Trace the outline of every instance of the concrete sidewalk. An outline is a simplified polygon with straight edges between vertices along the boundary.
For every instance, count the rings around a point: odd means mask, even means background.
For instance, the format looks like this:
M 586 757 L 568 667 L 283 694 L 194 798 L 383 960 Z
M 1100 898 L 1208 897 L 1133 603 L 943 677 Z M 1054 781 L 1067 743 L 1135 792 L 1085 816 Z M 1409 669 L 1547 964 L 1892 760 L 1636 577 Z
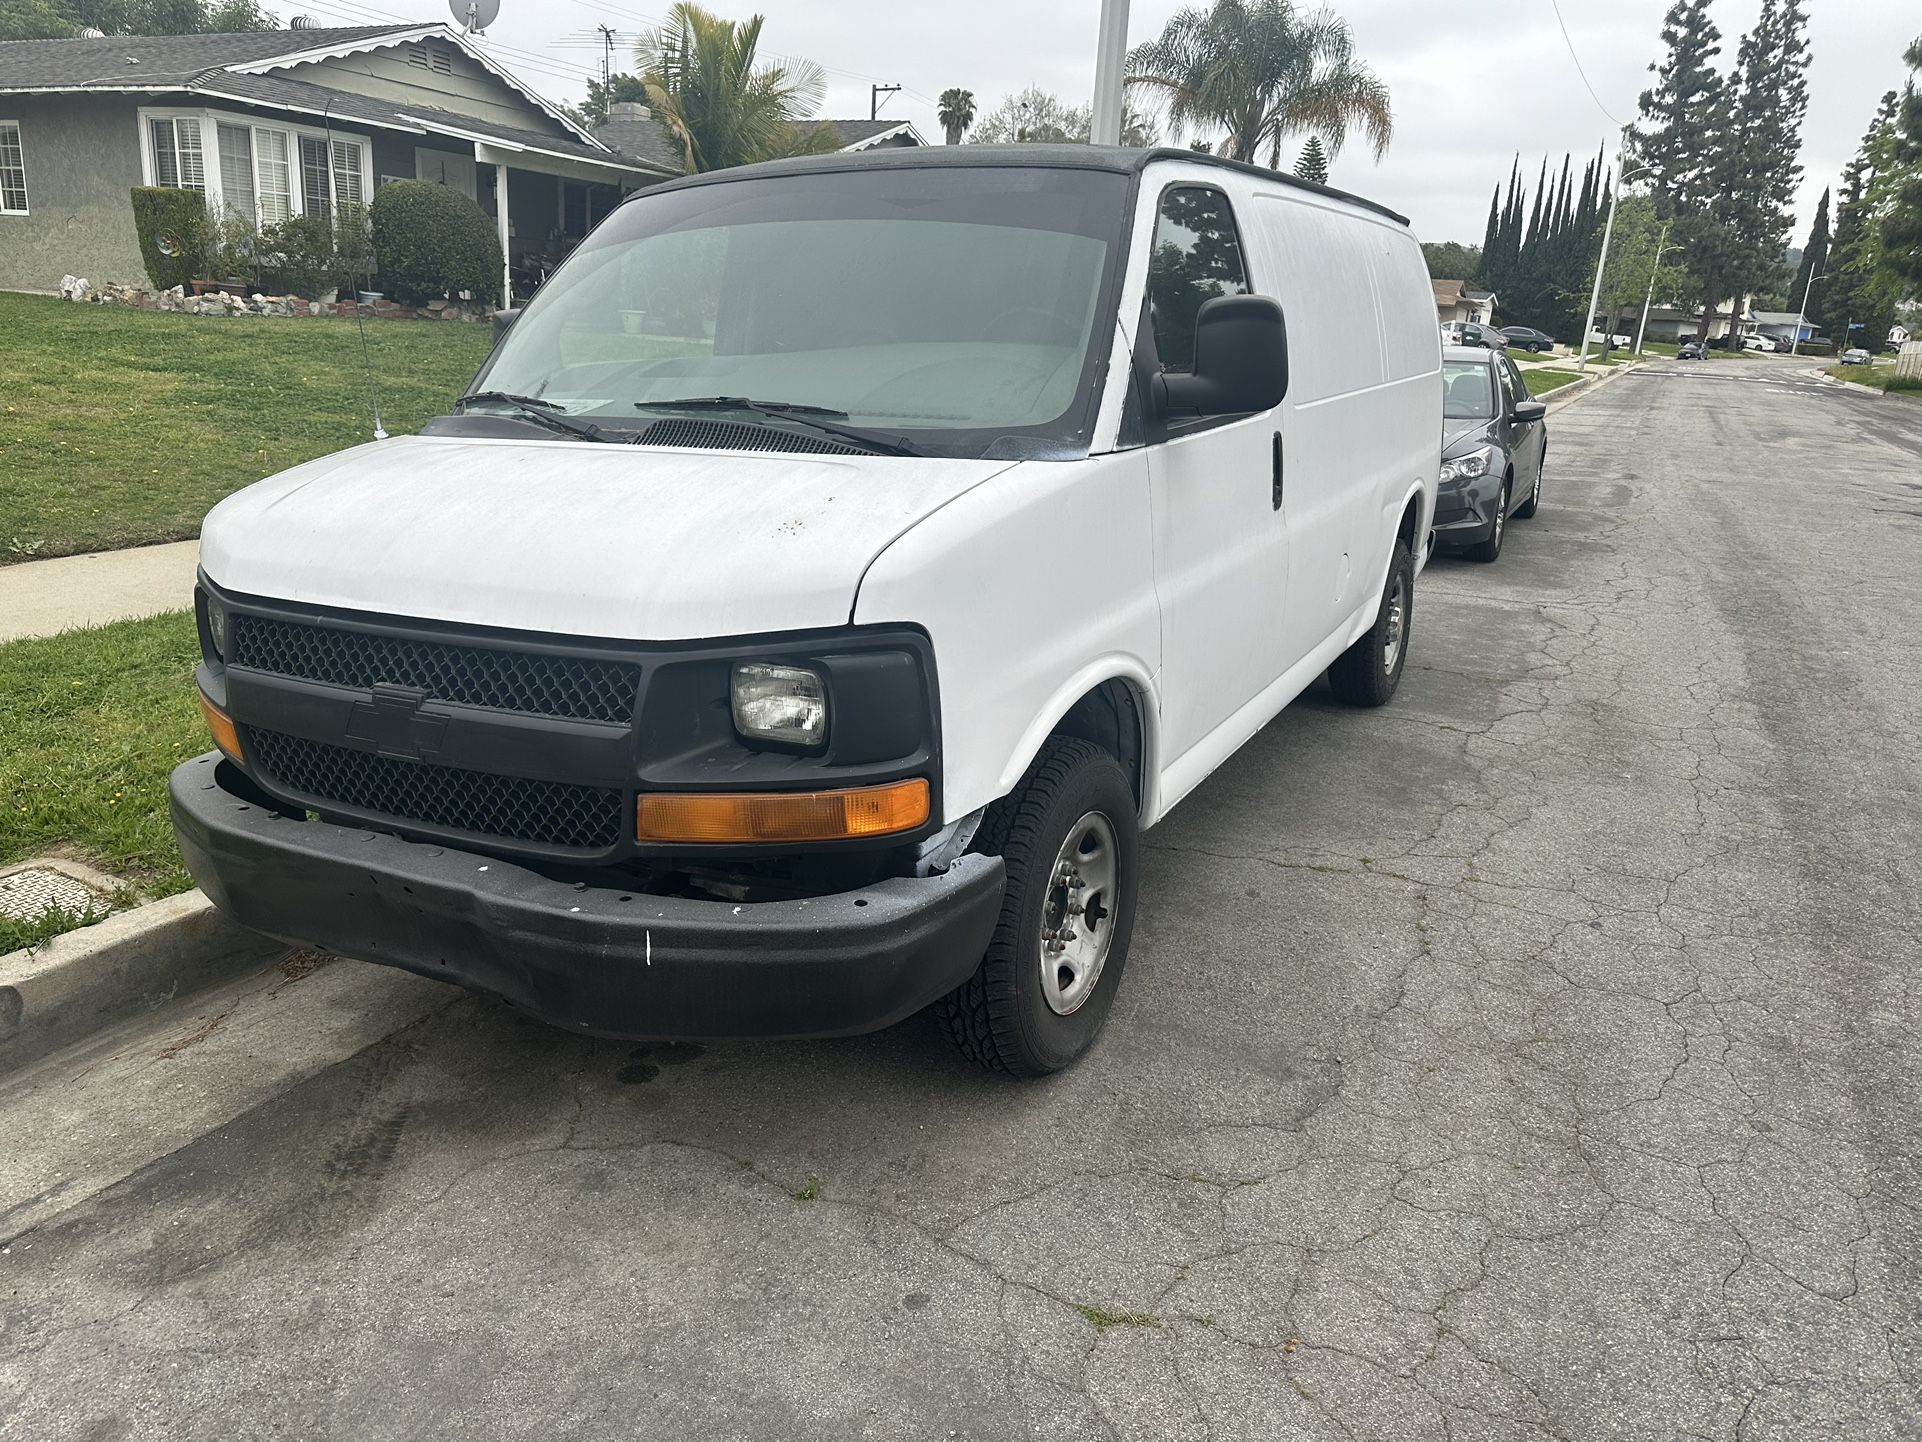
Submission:
M 198 560 L 198 541 L 192 541 L 28 562 L 0 567 L 0 642 L 56 634 L 63 631 L 190 607 Z

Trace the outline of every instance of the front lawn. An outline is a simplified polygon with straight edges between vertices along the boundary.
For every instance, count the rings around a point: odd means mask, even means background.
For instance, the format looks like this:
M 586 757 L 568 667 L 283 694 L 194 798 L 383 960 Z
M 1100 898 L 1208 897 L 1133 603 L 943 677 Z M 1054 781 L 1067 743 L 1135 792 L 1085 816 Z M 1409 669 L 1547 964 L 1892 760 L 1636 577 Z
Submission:
M 1541 368 L 1521 372 L 1532 396 L 1541 396 L 1567 385 L 1578 379 L 1578 375 L 1572 371 L 1549 368 Z
M 56 298 L 0 292 L 0 563 L 194 537 L 205 513 L 218 499 L 268 474 L 370 438 L 368 389 L 355 322 L 345 319 L 211 318 L 69 303 Z M 367 321 L 366 334 L 387 430 L 404 433 L 445 412 L 478 368 L 492 341 L 490 328 L 463 322 Z
M 177 613 L 0 645 L 0 864 L 51 854 L 70 854 L 121 878 L 135 891 L 157 897 L 185 890 L 192 884 L 177 853 L 168 816 L 166 781 L 176 762 L 210 749 L 192 675 L 200 654 L 191 612 Z M 0 916 L 0 954 L 41 939 L 46 934 Z

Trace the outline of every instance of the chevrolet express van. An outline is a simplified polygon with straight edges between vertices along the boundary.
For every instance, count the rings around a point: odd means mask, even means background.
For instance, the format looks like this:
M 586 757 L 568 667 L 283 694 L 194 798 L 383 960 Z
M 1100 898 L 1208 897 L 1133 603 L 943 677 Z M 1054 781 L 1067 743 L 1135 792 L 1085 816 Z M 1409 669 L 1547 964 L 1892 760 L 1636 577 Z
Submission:
M 1095 1039 L 1121 982 L 1137 903 L 1139 836 L 1324 672 L 1338 698 L 1371 707 L 1391 698 L 1406 662 L 1417 575 L 1430 547 L 1442 429 L 1440 350 L 1426 266 L 1402 218 L 1341 193 L 1184 151 L 974 146 L 834 155 L 691 177 L 633 195 L 581 245 L 509 327 L 454 415 L 261 481 L 217 506 L 203 528 L 198 682 L 218 750 L 175 771 L 170 799 L 188 869 L 219 907 L 258 931 L 488 991 L 567 1029 L 625 1037 L 829 1036 L 880 1029 L 932 1004 L 972 1058 L 1019 1075 L 1064 1067 Z

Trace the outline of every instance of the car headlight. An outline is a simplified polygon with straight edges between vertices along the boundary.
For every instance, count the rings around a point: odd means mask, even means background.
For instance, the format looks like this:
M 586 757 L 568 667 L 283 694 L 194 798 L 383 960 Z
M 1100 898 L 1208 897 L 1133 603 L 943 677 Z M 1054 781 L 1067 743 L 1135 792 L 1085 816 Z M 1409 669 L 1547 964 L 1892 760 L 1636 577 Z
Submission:
M 216 655 L 224 662 L 229 656 L 230 619 L 228 611 L 222 602 L 209 591 L 203 592 L 208 630 Z
M 826 684 L 820 673 L 810 668 L 770 663 L 739 663 L 732 668 L 730 691 L 733 721 L 737 733 L 745 739 L 812 748 L 825 744 L 828 732 L 828 710 Z
M 1442 484 L 1476 478 L 1487 474 L 1497 453 L 1492 447 L 1484 447 L 1460 457 L 1442 462 L 1439 479 Z

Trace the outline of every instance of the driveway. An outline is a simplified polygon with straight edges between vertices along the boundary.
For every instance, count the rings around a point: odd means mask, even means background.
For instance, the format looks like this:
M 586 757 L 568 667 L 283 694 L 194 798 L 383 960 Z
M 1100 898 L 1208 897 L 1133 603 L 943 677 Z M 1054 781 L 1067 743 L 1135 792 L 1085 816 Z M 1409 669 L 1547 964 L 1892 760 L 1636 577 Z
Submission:
M 1829 390 L 1791 361 L 1638 368 L 1554 416 L 1542 508 L 1493 567 L 1437 560 L 1420 585 L 1410 669 L 1391 708 L 1358 715 L 1311 691 L 1151 835 L 1137 945 L 1105 1041 L 1083 1067 L 1042 1085 L 1016 1085 L 970 1071 L 920 1022 L 844 1044 L 630 1047 L 569 1037 L 422 980 L 342 961 L 247 981 L 0 1087 L 0 1438 L 119 1438 L 1182 1439 L 1912 1439 L 1922 1434 L 1922 915 L 1922 583 L 1922 407 Z

